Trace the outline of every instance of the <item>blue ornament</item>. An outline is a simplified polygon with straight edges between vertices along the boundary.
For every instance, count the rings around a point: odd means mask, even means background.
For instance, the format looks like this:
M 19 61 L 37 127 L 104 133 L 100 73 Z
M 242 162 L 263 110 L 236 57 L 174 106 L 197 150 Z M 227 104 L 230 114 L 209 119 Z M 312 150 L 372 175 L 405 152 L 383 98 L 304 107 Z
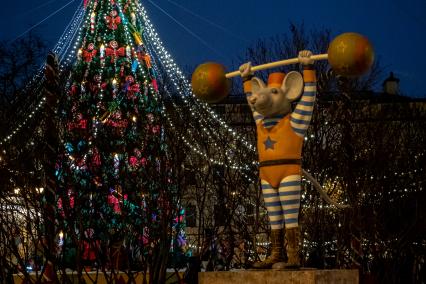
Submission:
M 77 147 L 78 151 L 82 151 L 86 145 L 86 142 L 83 140 L 82 140 L 78 143 Z
M 68 154 L 72 154 L 74 151 L 74 149 L 71 143 L 67 142 L 66 144 L 65 142 L 65 149 Z
M 137 60 L 133 60 L 132 66 L 131 70 L 132 68 L 132 73 L 136 73 L 136 72 L 138 65 L 138 61 Z

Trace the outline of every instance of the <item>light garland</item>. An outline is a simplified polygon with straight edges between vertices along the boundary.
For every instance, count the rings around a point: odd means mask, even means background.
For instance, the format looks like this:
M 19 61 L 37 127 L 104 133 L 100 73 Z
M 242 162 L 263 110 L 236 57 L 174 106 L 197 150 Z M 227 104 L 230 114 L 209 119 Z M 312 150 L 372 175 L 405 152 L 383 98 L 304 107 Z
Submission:
M 28 117 L 23 120 L 11 133 L 0 141 L 0 145 L 4 144 L 11 141 L 16 134 L 26 125 L 27 125 L 31 118 L 35 117 L 36 115 L 44 104 L 45 104 L 46 100 L 46 99 L 44 96 L 40 102 L 39 102 L 37 106 L 28 116 Z
M 239 141 L 251 151 L 255 151 L 255 147 L 245 140 L 239 135 L 220 118 L 207 104 L 199 102 L 192 93 L 190 84 L 188 82 L 184 77 L 182 72 L 165 49 L 150 21 L 143 7 L 139 2 L 137 8 L 140 15 L 146 24 L 147 35 L 149 38 L 149 43 L 153 45 L 155 51 L 158 55 L 162 64 L 164 64 L 167 75 L 171 78 L 176 90 L 178 90 L 184 103 L 189 105 L 191 115 L 196 119 L 206 119 L 202 116 L 196 117 L 194 112 L 198 111 L 195 106 L 199 107 L 208 113 L 208 115 L 214 119 L 207 124 L 211 125 L 211 122 L 218 122 L 220 126 L 224 127 L 234 138 L 235 140 Z M 183 83 L 183 90 L 178 86 L 178 81 Z M 190 96 L 195 104 L 191 105 L 188 99 Z
M 42 105 L 44 104 L 46 99 L 43 97 L 39 102 L 35 102 L 36 107 L 31 110 L 25 114 L 26 118 L 17 125 L 9 134 L 5 135 L 5 137 L 0 139 L 0 145 L 11 141 L 14 136 L 26 125 L 31 123 L 30 119 L 34 119 L 39 111 Z M 83 10 L 78 8 L 73 17 L 67 27 L 71 27 L 67 34 L 64 32 L 59 39 L 57 43 L 53 49 L 54 53 L 59 52 L 66 46 L 69 45 L 71 39 L 67 40 L 70 34 L 74 32 L 78 26 Z M 43 74 L 44 68 L 44 64 L 37 72 L 27 85 L 24 87 L 23 92 L 27 93 L 29 88 L 33 88 L 35 90 L 34 93 L 39 94 L 42 88 L 42 84 L 44 81 Z
M 182 72 L 178 68 L 162 45 L 155 32 L 155 31 L 150 33 L 155 35 L 154 37 L 147 40 L 148 44 L 153 44 L 157 46 L 161 46 L 161 51 L 166 55 L 162 58 L 161 62 L 165 62 L 165 68 L 169 75 L 177 74 L 181 76 L 180 80 L 188 87 L 190 86 L 183 77 Z M 211 128 L 203 123 L 205 117 L 201 116 L 201 119 L 196 120 L 201 124 L 201 128 L 205 133 L 210 140 L 212 145 L 218 145 L 213 141 L 218 139 L 220 140 L 224 138 L 218 133 L 214 132 L 212 133 L 217 137 L 213 138 L 207 129 Z M 209 109 L 211 116 L 219 121 L 219 124 L 223 126 L 227 131 L 235 136 L 236 132 L 234 131 L 221 120 L 214 111 Z M 194 117 L 196 117 L 194 113 L 199 111 L 189 103 L 186 96 L 179 92 L 183 100 L 190 108 L 190 114 Z M 189 145 L 192 150 L 200 154 L 206 158 L 209 156 L 207 154 L 202 152 L 198 149 L 191 145 L 185 137 L 182 138 L 185 144 Z M 230 166 L 234 169 L 238 169 L 240 170 L 249 168 L 248 164 L 240 166 L 233 164 L 235 165 Z M 222 161 L 218 161 L 211 158 L 209 158 L 210 162 L 220 165 L 225 165 L 226 163 Z M 171 76 L 173 84 L 178 91 L 181 89 L 178 85 L 177 80 Z M 148 22 L 147 26 L 152 28 L 146 15 L 141 14 L 145 22 Z M 178 113 L 181 113 L 180 108 L 175 105 L 172 99 L 174 108 L 176 108 Z M 228 155 L 224 155 L 225 159 L 232 163 L 231 159 Z M 243 141 L 243 144 L 249 145 L 246 141 Z M 173 98 L 172 95 L 168 94 L 170 98 Z M 171 71 L 167 69 L 175 68 Z M 149 34 L 150 29 L 147 29 Z

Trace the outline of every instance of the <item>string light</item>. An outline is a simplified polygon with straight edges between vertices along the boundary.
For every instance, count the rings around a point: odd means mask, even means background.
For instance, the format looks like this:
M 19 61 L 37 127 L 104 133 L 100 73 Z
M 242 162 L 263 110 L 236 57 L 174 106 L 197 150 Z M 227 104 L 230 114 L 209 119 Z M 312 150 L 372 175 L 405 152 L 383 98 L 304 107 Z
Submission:
M 182 89 L 178 86 L 177 80 L 173 74 L 177 74 L 181 76 L 178 78 L 186 87 L 186 92 L 191 94 L 193 100 L 194 99 L 189 85 L 181 72 L 171 58 L 167 51 L 165 51 L 160 40 L 150 24 L 149 20 L 146 15 L 142 11 L 142 19 L 146 24 L 148 35 L 153 35 L 153 37 L 147 39 L 147 45 L 154 46 L 154 48 L 158 47 L 160 55 L 160 62 L 164 64 L 168 72 L 168 76 L 172 77 L 172 81 L 176 89 L 179 91 Z M 206 130 L 210 128 L 206 126 L 213 121 L 206 121 L 204 116 L 198 117 L 194 113 L 198 113 L 200 108 L 195 108 L 193 103 L 190 103 L 187 97 L 181 93 L 180 91 L 181 97 L 185 103 L 189 106 L 191 115 L 197 118 L 196 121 L 201 124 L 201 128 L 207 136 L 209 140 L 213 140 L 210 144 L 213 146 L 218 144 L 214 140 L 221 141 L 223 138 L 221 131 L 214 131 L 215 138 L 212 137 L 210 132 Z M 198 148 L 189 143 L 188 139 L 184 137 L 181 138 L 187 146 L 195 152 L 203 156 L 211 162 L 218 165 L 225 165 L 225 161 L 219 161 L 212 158 Z M 214 111 L 209 108 L 209 113 L 224 129 L 235 137 L 236 133 L 214 113 Z M 248 165 L 243 165 L 239 166 L 234 164 L 230 168 L 241 170 L 250 168 Z M 181 112 L 172 99 L 174 108 L 176 108 L 179 115 Z M 249 143 L 241 139 L 243 144 L 250 147 Z M 229 155 L 224 155 L 225 159 L 230 159 Z M 157 62 L 155 59 L 153 66 L 157 66 Z M 196 104 L 203 105 L 203 103 L 196 101 Z M 204 110 L 208 108 L 204 103 Z M 168 119 L 169 125 L 174 125 L 170 123 L 170 119 Z M 253 151 L 255 147 L 251 146 L 251 150 Z M 166 115 L 164 110 L 162 115 Z M 169 94 L 169 97 L 174 98 Z M 173 68 L 172 71 L 168 69 Z M 216 126 L 218 124 L 213 122 Z M 168 93 L 167 89 L 165 93 Z M 249 182 L 252 182 L 251 178 Z

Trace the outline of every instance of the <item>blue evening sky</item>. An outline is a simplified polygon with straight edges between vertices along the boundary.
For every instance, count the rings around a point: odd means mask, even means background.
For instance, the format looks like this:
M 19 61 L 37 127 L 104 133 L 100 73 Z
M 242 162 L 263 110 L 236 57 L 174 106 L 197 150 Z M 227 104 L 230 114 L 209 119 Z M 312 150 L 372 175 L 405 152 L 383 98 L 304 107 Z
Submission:
M 242 54 L 249 43 L 263 37 L 268 37 L 283 33 L 288 31 L 289 22 L 300 23 L 304 22 L 307 29 L 314 28 L 330 28 L 334 35 L 344 32 L 358 32 L 368 37 L 375 47 L 376 52 L 387 72 L 393 71 L 401 81 L 401 90 L 405 95 L 426 98 L 426 86 L 423 73 L 426 66 L 426 0 L 342 0 L 338 1 L 324 0 L 307 0 L 303 1 L 287 0 L 272 0 L 268 1 L 248 0 L 244 1 L 240 0 L 173 0 L 173 1 L 216 24 L 226 28 L 228 33 L 201 20 L 173 4 L 168 0 L 142 0 L 163 42 L 178 64 L 182 66 L 195 66 L 206 61 L 217 61 L 229 66 L 236 57 Z M 11 40 L 45 17 L 72 0 L 16 0 L 14 1 L 3 1 L 0 22 L 0 40 Z M 38 27 L 37 32 L 50 42 L 53 46 L 72 16 L 77 6 L 82 0 L 74 0 L 71 4 Z M 159 6 L 200 37 L 211 49 L 191 35 L 158 9 L 155 5 Z M 42 8 L 34 9 L 44 4 Z

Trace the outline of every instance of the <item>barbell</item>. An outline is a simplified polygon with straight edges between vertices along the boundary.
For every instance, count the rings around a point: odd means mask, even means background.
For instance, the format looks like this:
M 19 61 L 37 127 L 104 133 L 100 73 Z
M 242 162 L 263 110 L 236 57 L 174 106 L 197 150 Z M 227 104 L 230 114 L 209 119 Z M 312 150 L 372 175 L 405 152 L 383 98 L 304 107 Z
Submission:
M 311 59 L 316 61 L 321 60 L 327 60 L 336 74 L 348 77 L 355 77 L 365 74 L 371 67 L 374 61 L 374 51 L 372 45 L 366 37 L 357 33 L 343 33 L 332 40 L 329 46 L 326 54 L 311 55 Z M 193 73 L 192 78 L 192 87 L 194 95 L 201 100 L 208 103 L 215 103 L 220 101 L 228 95 L 230 89 L 231 83 L 229 79 L 240 75 L 240 71 L 234 71 L 227 74 L 225 68 L 222 64 L 213 62 L 208 62 L 198 66 Z M 264 64 L 252 67 L 251 71 L 258 71 L 282 66 L 295 64 L 299 63 L 298 57 Z

